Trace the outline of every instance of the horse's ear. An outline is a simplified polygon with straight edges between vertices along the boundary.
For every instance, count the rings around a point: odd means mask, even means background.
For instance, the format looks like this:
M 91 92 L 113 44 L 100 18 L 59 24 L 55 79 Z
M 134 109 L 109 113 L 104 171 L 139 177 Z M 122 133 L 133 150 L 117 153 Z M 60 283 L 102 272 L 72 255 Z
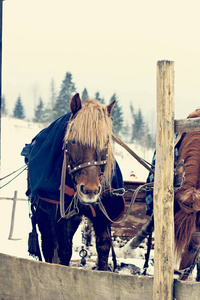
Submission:
M 78 93 L 74 95 L 70 101 L 70 109 L 72 113 L 72 117 L 73 116 L 81 109 L 82 105 L 81 100 L 79 94 L 80 93 Z
M 190 114 L 187 118 L 195 118 L 200 117 L 200 109 L 196 109 L 195 111 Z
M 113 100 L 107 107 L 108 116 L 111 116 L 112 110 L 116 101 L 117 100 Z

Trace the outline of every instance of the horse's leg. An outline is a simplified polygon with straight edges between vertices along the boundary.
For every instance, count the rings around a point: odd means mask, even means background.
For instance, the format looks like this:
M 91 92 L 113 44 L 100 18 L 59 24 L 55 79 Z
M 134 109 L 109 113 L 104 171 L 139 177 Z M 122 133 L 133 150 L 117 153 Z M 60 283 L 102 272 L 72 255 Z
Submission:
M 198 263 L 197 264 L 197 274 L 196 281 L 200 282 L 200 262 Z
M 196 281 L 200 282 L 200 255 L 199 258 L 197 265 L 197 274 Z M 200 213 L 198 213 L 197 220 L 197 229 L 199 233 L 200 231 Z M 198 245 L 200 248 L 200 238 L 199 241 L 199 245 Z
M 200 236 L 196 235 L 198 236 L 193 235 L 188 246 L 183 253 L 180 265 L 180 270 L 192 266 L 195 262 L 196 256 L 200 247 Z M 200 216 L 197 217 L 196 228 L 196 232 L 199 233 L 200 233 Z M 196 280 L 199 281 L 200 281 L 200 271 L 198 268 L 198 264 L 197 266 L 197 276 Z M 179 279 L 184 280 L 185 280 L 184 276 L 183 276 Z
M 101 221 L 103 220 L 93 220 L 93 226 L 95 231 L 96 237 L 96 248 L 98 256 L 98 270 L 102 270 L 107 271 L 108 269 L 108 258 L 111 245 L 110 226 L 109 224 Z
M 41 235 L 42 251 L 45 261 L 51 263 L 54 255 L 54 251 L 56 247 L 57 244 L 56 239 L 55 225 L 53 221 L 51 221 L 49 216 L 48 213 L 44 212 L 43 210 L 39 209 L 37 216 L 37 222 Z
M 61 219 L 58 223 L 58 228 L 57 226 L 58 232 L 58 255 L 60 262 L 60 264 L 68 266 L 71 259 L 72 253 L 72 240 L 75 233 L 80 223 L 82 218 L 80 215 L 77 215 L 67 220 L 65 219 Z

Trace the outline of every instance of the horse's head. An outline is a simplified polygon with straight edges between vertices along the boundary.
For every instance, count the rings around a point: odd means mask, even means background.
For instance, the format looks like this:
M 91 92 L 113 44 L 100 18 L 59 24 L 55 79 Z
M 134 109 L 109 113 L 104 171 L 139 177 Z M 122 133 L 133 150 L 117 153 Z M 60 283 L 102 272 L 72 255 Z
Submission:
M 85 103 L 82 104 L 78 93 L 71 100 L 70 105 L 71 113 L 72 113 L 70 122 L 69 122 L 65 136 L 67 159 L 68 171 L 71 175 L 74 181 L 74 182 L 78 196 L 81 202 L 85 204 L 95 204 L 102 190 L 102 185 L 110 186 L 115 161 L 112 148 L 112 124 L 110 116 L 115 100 L 110 105 L 105 106 L 95 100 L 91 100 L 87 99 Z

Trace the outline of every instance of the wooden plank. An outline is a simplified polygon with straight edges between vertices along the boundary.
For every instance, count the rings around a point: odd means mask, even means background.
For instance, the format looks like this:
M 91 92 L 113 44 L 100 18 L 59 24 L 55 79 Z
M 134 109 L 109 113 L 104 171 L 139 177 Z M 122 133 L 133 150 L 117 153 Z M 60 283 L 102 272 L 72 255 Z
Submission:
M 13 198 L 7 197 L 0 197 L 0 200 L 12 200 L 13 202 Z M 23 201 L 27 202 L 28 200 L 28 198 L 24 199 L 26 198 L 17 198 L 18 201 Z
M 181 132 L 199 131 L 200 131 L 200 118 L 188 118 L 190 119 L 175 120 L 174 123 L 174 131 L 178 133 Z
M 150 217 L 146 215 L 146 206 L 144 202 L 135 202 L 131 211 L 126 220 L 120 224 L 113 224 L 111 225 L 112 229 L 112 235 L 115 240 L 118 236 L 119 237 L 123 240 L 127 240 L 128 241 L 132 238 L 137 235 L 138 231 L 140 231 L 143 226 L 143 225 L 147 223 Z M 127 209 L 129 205 L 127 202 L 126 203 Z
M 79 268 L 68 267 L 60 265 L 52 264 L 14 257 L 0 253 L 0 264 L 1 268 L 0 277 L 0 299 L 26 299 L 30 300 L 41 299 L 55 300 L 72 299 L 103 300 L 107 299 L 112 300 L 153 300 L 153 280 L 152 276 L 140 276 L 119 274 L 112 272 L 105 272 L 93 270 L 86 270 Z M 199 300 L 200 290 L 200 284 L 197 282 L 183 282 L 175 279 L 174 290 L 174 299 L 179 300 Z
M 138 187 L 138 186 L 146 184 L 144 183 L 146 182 L 134 181 L 136 182 L 132 181 L 124 181 L 124 187 L 126 191 L 125 196 L 124 194 L 125 201 L 130 202 L 134 192 Z M 136 200 L 134 201 L 139 202 L 145 202 L 145 192 L 146 191 L 142 190 L 138 193 Z
M 173 274 L 174 262 L 173 258 L 174 254 L 174 230 L 173 207 L 174 194 L 173 187 L 174 151 L 173 141 L 174 137 L 174 62 L 166 61 L 158 61 L 157 66 L 157 129 L 156 152 L 156 162 L 154 186 L 154 216 L 155 250 L 154 278 L 153 299 L 156 300 L 169 300 L 173 299 Z

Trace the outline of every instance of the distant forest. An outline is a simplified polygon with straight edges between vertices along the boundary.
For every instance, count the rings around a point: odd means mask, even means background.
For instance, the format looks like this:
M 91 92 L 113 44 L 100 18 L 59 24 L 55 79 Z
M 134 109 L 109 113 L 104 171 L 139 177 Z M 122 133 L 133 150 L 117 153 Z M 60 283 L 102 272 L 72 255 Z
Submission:
M 151 133 L 148 124 L 145 122 L 141 108 L 136 111 L 132 104 L 130 105 L 131 119 L 129 123 L 125 122 L 123 111 L 120 102 L 116 93 L 114 93 L 110 99 L 109 103 L 116 99 L 116 102 L 112 112 L 112 116 L 113 126 L 115 134 L 122 138 L 125 142 L 130 143 L 136 143 L 147 148 L 155 148 L 155 133 Z M 72 97 L 76 92 L 76 88 L 71 73 L 67 72 L 63 81 L 62 82 L 60 90 L 58 94 L 56 93 L 55 88 L 54 79 L 51 80 L 50 89 L 50 97 L 46 105 L 44 103 L 41 97 L 39 97 L 37 105 L 34 110 L 34 115 L 33 122 L 50 123 L 61 116 L 69 112 L 69 103 Z M 21 97 L 22 96 L 18 96 L 14 108 L 13 113 L 13 117 L 20 119 L 26 119 L 23 103 Z M 3 116 L 7 115 L 6 102 L 5 97 L 2 97 L 2 105 L 1 110 Z M 88 92 L 86 87 L 82 92 L 81 98 L 84 103 L 89 96 Z M 97 91 L 93 98 L 105 104 L 105 99 L 99 95 L 101 94 Z

